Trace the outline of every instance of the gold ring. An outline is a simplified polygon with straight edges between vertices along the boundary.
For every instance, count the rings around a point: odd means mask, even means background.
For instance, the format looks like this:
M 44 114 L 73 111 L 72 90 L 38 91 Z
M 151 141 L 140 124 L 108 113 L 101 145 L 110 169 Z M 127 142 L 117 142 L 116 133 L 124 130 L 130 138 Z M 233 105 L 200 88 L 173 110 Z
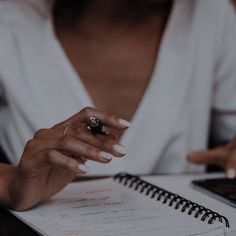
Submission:
M 68 132 L 71 127 L 71 125 L 69 125 L 65 127 L 64 131 L 63 136 L 66 136 Z

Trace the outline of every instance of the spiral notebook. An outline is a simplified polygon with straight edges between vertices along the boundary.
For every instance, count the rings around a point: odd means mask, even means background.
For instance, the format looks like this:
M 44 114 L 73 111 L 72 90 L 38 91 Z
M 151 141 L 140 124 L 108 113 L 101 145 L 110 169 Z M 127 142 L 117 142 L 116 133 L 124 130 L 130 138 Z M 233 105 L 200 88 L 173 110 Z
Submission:
M 54 236 L 54 235 L 63 236 L 134 236 L 152 236 L 156 235 L 167 236 L 188 236 L 192 235 L 217 236 L 226 235 L 226 232 L 230 232 L 231 225 L 227 217 L 210 209 L 205 206 L 198 204 L 181 196 L 142 179 L 140 177 L 124 173 L 120 173 L 112 178 L 82 182 L 76 182 L 69 185 L 61 192 L 48 201 L 29 211 L 23 212 L 11 212 L 35 230 L 41 235 Z M 173 183 L 176 179 L 172 177 Z

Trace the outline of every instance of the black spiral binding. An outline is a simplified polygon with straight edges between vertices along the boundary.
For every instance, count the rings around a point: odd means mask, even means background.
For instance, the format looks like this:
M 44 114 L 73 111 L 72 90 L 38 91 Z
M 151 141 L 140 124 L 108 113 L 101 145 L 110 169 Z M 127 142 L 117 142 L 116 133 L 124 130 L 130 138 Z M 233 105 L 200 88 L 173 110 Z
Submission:
M 125 173 L 120 173 L 114 176 L 114 180 L 115 180 L 124 185 L 148 196 L 152 198 L 162 202 L 163 204 L 167 204 L 171 207 L 182 212 L 187 212 L 188 215 L 192 215 L 196 218 L 200 218 L 201 221 L 206 221 L 210 224 L 217 220 L 221 223 L 224 223 L 227 228 L 230 228 L 230 225 L 228 219 L 220 214 L 209 209 L 203 206 L 193 202 L 178 195 L 161 188 L 143 180 L 137 176 Z

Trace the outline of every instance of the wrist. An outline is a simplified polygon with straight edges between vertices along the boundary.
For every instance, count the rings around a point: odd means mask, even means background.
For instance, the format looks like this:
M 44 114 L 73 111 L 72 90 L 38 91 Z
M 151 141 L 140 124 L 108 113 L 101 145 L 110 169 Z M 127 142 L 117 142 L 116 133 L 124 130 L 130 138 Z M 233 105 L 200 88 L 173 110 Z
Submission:
M 0 178 L 0 205 L 14 209 L 14 201 L 12 197 L 12 189 L 13 191 L 12 184 L 13 180 L 17 170 L 17 167 L 11 165 L 1 164 Z
M 37 204 L 37 203 L 41 200 L 37 198 L 40 196 L 34 196 L 34 187 L 38 188 L 37 187 L 37 184 L 36 184 L 34 179 L 29 179 L 25 177 L 25 176 L 21 174 L 21 171 L 19 171 L 19 167 L 16 167 L 13 175 L 9 184 L 9 188 L 8 190 L 10 202 L 10 207 L 14 210 L 19 211 L 23 211 L 28 209 Z

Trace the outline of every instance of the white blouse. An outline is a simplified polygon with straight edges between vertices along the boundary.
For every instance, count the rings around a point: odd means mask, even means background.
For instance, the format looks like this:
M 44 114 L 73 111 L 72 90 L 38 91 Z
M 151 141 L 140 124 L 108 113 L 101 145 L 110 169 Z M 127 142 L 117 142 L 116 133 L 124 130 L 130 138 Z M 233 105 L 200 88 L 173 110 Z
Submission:
M 122 142 L 127 148 L 127 156 L 122 159 L 115 159 L 110 163 L 105 165 L 93 162 L 87 162 L 91 169 L 91 174 L 113 174 L 123 170 L 133 173 L 184 172 L 203 170 L 203 168 L 190 165 L 186 161 L 186 155 L 192 151 L 207 148 L 210 126 L 212 130 L 212 137 L 218 142 L 229 140 L 234 134 L 236 130 L 236 21 L 234 11 L 228 0 L 176 0 L 165 33 L 150 83 L 132 120 L 132 125 L 122 137 Z M 49 3 L 44 0 L 8 0 L 0 2 L 0 93 L 1 97 L 0 116 L 0 144 L 12 162 L 17 163 L 21 156 L 25 144 L 38 129 L 50 127 L 76 113 L 86 106 L 93 106 L 93 102 L 84 85 L 70 63 L 54 33 L 52 25 Z

